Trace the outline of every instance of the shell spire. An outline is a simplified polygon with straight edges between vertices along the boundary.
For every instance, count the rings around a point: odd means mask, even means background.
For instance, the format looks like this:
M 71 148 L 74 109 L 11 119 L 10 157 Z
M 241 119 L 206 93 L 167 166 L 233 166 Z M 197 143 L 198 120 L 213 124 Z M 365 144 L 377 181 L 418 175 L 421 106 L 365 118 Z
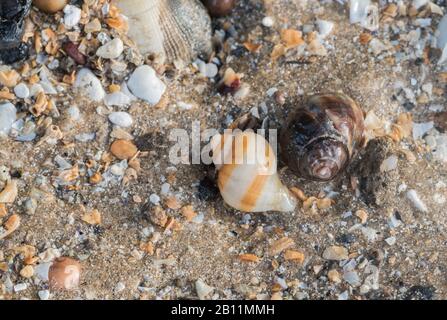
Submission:
M 250 131 L 240 132 L 231 134 L 218 135 L 212 138 L 211 145 L 213 152 L 213 161 L 218 169 L 218 186 L 222 196 L 227 204 L 236 209 L 246 212 L 284 211 L 285 212 L 293 211 L 296 206 L 296 201 L 287 188 L 280 180 L 276 170 L 276 157 L 271 146 L 262 136 Z
M 129 36 L 137 45 L 142 54 L 161 54 L 169 63 L 177 60 L 190 61 L 200 55 L 209 56 L 212 51 L 212 36 L 211 19 L 208 14 L 206 9 L 200 1 L 196 0 L 114 0 L 114 2 L 124 15 L 129 18 Z
M 309 97 L 304 105 L 299 106 L 292 114 L 284 131 L 281 135 L 281 148 L 287 163 L 291 170 L 301 177 L 319 181 L 327 181 L 333 179 L 345 169 L 360 147 L 363 139 L 364 129 L 364 123 L 363 112 L 354 100 L 341 93 L 334 94 L 322 94 Z

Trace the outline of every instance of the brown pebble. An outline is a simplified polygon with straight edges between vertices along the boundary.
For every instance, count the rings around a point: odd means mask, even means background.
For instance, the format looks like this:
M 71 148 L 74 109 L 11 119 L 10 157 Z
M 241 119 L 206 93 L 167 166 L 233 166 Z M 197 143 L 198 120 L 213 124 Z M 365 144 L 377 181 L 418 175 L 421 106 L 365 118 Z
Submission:
M 136 146 L 131 142 L 127 140 L 117 140 L 112 143 L 110 151 L 115 157 L 121 160 L 126 160 L 130 159 L 136 154 L 138 150 Z
M 67 54 L 70 57 L 78 64 L 83 65 L 85 65 L 87 61 L 86 60 L 86 56 L 83 55 L 78 49 L 77 45 L 70 41 L 67 42 L 63 44 L 63 49 Z
M 62 257 L 56 259 L 49 269 L 49 283 L 50 289 L 55 290 L 70 290 L 74 289 L 78 287 L 80 281 L 81 271 L 81 266 L 79 262 L 71 258 L 66 257 Z
M 47 13 L 55 13 L 61 10 L 67 5 L 68 1 L 69 0 L 33 0 L 33 5 L 39 9 L 40 10 Z

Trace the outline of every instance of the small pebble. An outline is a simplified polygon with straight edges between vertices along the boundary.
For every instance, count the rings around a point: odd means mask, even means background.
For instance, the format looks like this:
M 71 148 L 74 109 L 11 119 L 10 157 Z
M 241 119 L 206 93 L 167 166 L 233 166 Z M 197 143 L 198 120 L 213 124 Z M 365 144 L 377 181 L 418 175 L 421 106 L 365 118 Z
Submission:
M 157 203 L 158 205 L 160 201 L 160 197 L 156 194 L 151 194 L 149 198 L 150 202 L 157 205 Z
M 264 27 L 268 27 L 269 28 L 273 27 L 274 23 L 274 19 L 272 17 L 268 16 L 262 19 L 262 24 Z
M 81 16 L 81 9 L 73 5 L 66 5 L 63 10 L 64 14 L 64 23 L 66 27 L 70 29 L 76 26 L 80 22 Z
M 122 53 L 124 49 L 124 45 L 122 40 L 119 38 L 115 38 L 104 45 L 98 48 L 96 55 L 105 59 L 115 59 L 119 57 Z
M 38 290 L 38 295 L 41 301 L 42 300 L 48 300 L 50 296 L 50 291 L 48 290 L 40 290 L 39 292 Z
M 395 155 L 391 155 L 391 156 L 385 159 L 382 163 L 380 167 L 380 171 L 382 172 L 386 172 L 391 171 L 396 169 L 398 165 L 398 157 Z
M 81 93 L 85 94 L 92 100 L 96 102 L 100 101 L 105 97 L 105 92 L 100 81 L 93 72 L 89 69 L 83 67 L 77 74 L 75 82 L 74 87 L 79 89 Z
M 19 98 L 24 99 L 28 98 L 30 94 L 30 91 L 28 87 L 25 83 L 19 83 L 18 85 L 14 87 L 14 91 L 15 95 Z
M 385 241 L 387 244 L 391 246 L 395 244 L 396 242 L 396 237 L 392 236 L 393 237 L 386 238 Z
M 166 85 L 159 79 L 154 69 L 148 65 L 144 65 L 137 68 L 133 73 L 127 83 L 130 91 L 137 97 L 146 101 L 152 105 L 156 105 L 160 100 L 166 89 Z
M 131 100 L 131 99 L 128 95 L 123 92 L 119 91 L 120 92 L 116 92 L 109 94 L 106 95 L 104 101 L 106 105 L 111 106 L 117 106 L 121 107 L 130 104 Z
M 14 286 L 14 292 L 20 292 L 26 290 L 28 287 L 29 286 L 25 283 L 19 283 Z
M 131 116 L 126 112 L 112 112 L 108 117 L 110 121 L 111 122 L 116 125 L 125 128 L 129 127 L 133 124 L 133 120 Z

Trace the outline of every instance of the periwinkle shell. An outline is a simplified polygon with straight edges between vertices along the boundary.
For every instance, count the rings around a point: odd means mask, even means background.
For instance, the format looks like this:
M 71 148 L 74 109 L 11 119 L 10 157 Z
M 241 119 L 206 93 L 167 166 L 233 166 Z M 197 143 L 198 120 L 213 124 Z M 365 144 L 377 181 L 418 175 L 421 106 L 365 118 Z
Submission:
M 282 153 L 288 166 L 297 176 L 311 180 L 322 181 L 332 180 L 342 172 L 347 166 L 361 144 L 363 139 L 364 123 L 363 112 L 354 100 L 342 93 L 320 94 L 309 97 L 305 103 L 292 112 L 286 127 L 281 134 L 280 141 Z

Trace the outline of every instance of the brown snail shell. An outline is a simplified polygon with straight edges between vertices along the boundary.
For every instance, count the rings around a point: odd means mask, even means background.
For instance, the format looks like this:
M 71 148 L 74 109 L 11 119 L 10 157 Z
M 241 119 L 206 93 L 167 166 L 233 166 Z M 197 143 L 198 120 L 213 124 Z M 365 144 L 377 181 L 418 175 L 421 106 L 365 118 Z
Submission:
M 212 34 L 211 19 L 206 9 L 199 0 L 115 0 L 113 1 L 125 16 L 129 17 L 129 36 L 137 45 L 142 54 L 156 54 L 161 56 L 168 62 L 173 62 L 177 60 L 181 60 L 188 62 L 200 55 L 209 56 L 212 51 Z
M 292 171 L 299 176 L 307 179 L 319 181 L 327 181 L 333 179 L 345 169 L 362 143 L 364 130 L 364 119 L 363 112 L 354 100 L 342 93 L 320 94 L 309 97 L 305 103 L 293 112 L 280 139 L 281 149 L 287 164 Z
M 211 16 L 216 17 L 221 17 L 230 14 L 231 12 L 234 8 L 236 6 L 237 0 L 202 0 L 202 2 L 208 10 Z

